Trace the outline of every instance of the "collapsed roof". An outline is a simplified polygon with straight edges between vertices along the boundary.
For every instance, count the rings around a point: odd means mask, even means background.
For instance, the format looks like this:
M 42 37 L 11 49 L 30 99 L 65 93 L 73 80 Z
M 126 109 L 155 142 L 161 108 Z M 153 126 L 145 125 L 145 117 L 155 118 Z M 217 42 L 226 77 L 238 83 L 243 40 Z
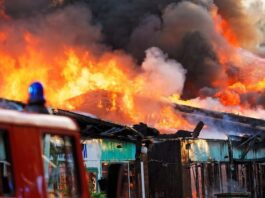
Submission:
M 190 121 L 194 123 L 201 121 L 208 126 L 209 130 L 213 129 L 221 132 L 229 136 L 229 135 L 242 136 L 246 135 L 250 136 L 254 135 L 265 136 L 265 120 L 259 119 L 228 113 L 214 111 L 193 107 L 179 104 L 175 104 L 175 109 L 181 113 L 183 117 Z
M 78 112 L 70 111 L 59 109 L 53 109 L 53 113 L 56 115 L 66 116 L 71 118 L 75 120 L 79 126 L 81 131 L 81 137 L 85 139 L 86 138 L 110 138 L 121 139 L 129 141 L 136 141 L 140 140 L 144 137 L 143 134 L 134 129 L 134 128 L 124 125 L 117 124 L 109 121 L 105 121 L 98 118 L 92 115 L 84 113 Z

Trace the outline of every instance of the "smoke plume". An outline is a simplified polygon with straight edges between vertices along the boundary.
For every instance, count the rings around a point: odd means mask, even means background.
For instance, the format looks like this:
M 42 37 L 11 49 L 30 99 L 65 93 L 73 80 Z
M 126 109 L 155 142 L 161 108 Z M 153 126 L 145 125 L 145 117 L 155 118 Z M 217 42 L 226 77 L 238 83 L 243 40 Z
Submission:
M 24 53 L 27 49 L 25 48 L 31 45 L 38 46 L 41 53 L 45 56 L 50 57 L 54 54 L 61 51 L 66 47 L 74 47 L 90 49 L 91 52 L 102 51 L 104 47 L 100 43 L 102 37 L 100 27 L 96 25 L 91 25 L 91 13 L 88 7 L 82 4 L 77 4 L 69 6 L 63 8 L 54 10 L 53 12 L 45 13 L 38 13 L 33 17 L 25 18 L 23 17 L 5 21 L 1 21 L 0 28 L 2 32 L 8 31 L 8 34 L 4 44 L 0 46 L 15 55 Z M 26 37 L 28 32 L 32 36 Z M 33 1 L 27 1 L 30 3 Z
M 186 100 L 195 98 L 203 106 L 203 101 L 213 100 L 218 102 L 220 109 L 232 110 L 221 105 L 237 108 L 255 108 L 265 107 L 264 80 L 265 73 L 264 67 L 265 61 L 257 50 L 264 40 L 260 32 L 264 31 L 265 17 L 264 13 L 260 10 L 261 4 L 255 3 L 242 6 L 242 1 L 220 0 L 155 0 L 151 1 L 135 0 L 19 0 L 0 1 L 0 61 L 1 69 L 0 74 L 4 76 L 9 73 L 8 77 L 0 80 L 1 95 L 10 94 L 11 98 L 16 97 L 17 93 L 10 93 L 10 89 L 14 89 L 23 84 L 27 85 L 34 79 L 42 81 L 54 89 L 46 93 L 55 96 L 54 90 L 58 90 L 55 101 L 62 103 L 67 100 L 89 92 L 95 92 L 99 89 L 108 97 L 117 98 L 128 103 L 124 107 L 116 108 L 118 102 L 108 103 L 109 111 L 114 109 L 123 113 L 121 120 L 132 110 L 151 112 L 161 110 L 163 105 L 157 100 L 175 94 Z M 135 113 L 137 118 L 144 120 L 152 115 L 139 115 Z M 144 106 L 147 100 L 153 97 L 154 102 Z M 102 103 L 91 105 L 102 107 L 103 100 L 95 98 Z M 145 99 L 131 99 L 133 94 Z M 100 108 L 98 113 L 104 116 L 104 112 Z M 109 89 L 115 94 L 106 94 Z M 252 15 L 258 9 L 257 16 Z M 64 100 L 58 99 L 67 96 Z M 139 89 L 137 82 L 141 85 Z M 27 74 L 28 78 L 24 79 Z
M 151 95 L 155 94 L 159 94 L 161 96 L 169 96 L 173 94 L 181 94 L 184 85 L 186 70 L 183 69 L 182 65 L 173 60 L 168 59 L 166 55 L 158 48 L 153 47 L 146 51 L 146 57 L 142 65 L 145 74 L 144 74 L 146 81 L 146 91 Z M 159 91 L 163 91 L 159 93 Z
M 5 2 L 5 7 L 8 15 L 18 18 L 19 17 L 24 17 L 39 13 L 41 11 L 48 9 L 50 1 L 48 0 L 34 0 L 36 1 L 30 0 L 8 0 L 6 1 Z
M 218 7 L 218 12 L 229 24 L 229 26 L 237 37 L 238 40 L 242 48 L 255 48 L 260 42 L 261 37 L 260 33 L 256 27 L 256 22 L 255 17 L 248 15 L 242 4 L 242 0 L 237 1 L 225 0 L 214 0 L 215 5 Z

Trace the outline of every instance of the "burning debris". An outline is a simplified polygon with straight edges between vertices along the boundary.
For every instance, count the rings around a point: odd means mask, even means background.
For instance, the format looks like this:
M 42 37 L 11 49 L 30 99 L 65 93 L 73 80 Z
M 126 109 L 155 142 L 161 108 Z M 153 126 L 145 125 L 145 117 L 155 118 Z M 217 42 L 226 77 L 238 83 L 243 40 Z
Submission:
M 201 114 L 200 120 L 203 116 L 210 117 L 215 120 L 223 120 L 223 117 L 228 117 L 236 123 L 239 128 L 242 128 L 241 123 L 257 125 L 251 129 L 254 135 L 241 137 L 237 136 L 229 136 L 229 139 L 223 140 L 197 138 L 204 125 L 202 122 L 199 122 L 193 132 L 183 131 L 178 131 L 175 135 L 171 134 L 160 134 L 157 130 L 142 123 L 129 127 L 98 119 L 98 118 L 87 114 L 57 109 L 53 110 L 54 114 L 66 116 L 73 118 L 78 124 L 81 130 L 82 141 L 87 149 L 85 159 L 87 167 L 95 167 L 95 161 L 94 154 L 101 156 L 95 148 L 102 147 L 102 152 L 107 152 L 111 147 L 111 153 L 119 153 L 120 158 L 125 157 L 121 153 L 127 152 L 119 150 L 124 146 L 128 149 L 126 145 L 131 144 L 135 153 L 129 152 L 131 157 L 125 159 L 130 166 L 134 167 L 132 171 L 134 176 L 130 177 L 130 182 L 140 184 L 139 179 L 143 170 L 138 168 L 140 163 L 144 163 L 144 178 L 141 176 L 143 182 L 146 187 L 146 196 L 151 197 L 189 197 L 214 197 L 215 193 L 219 196 L 228 194 L 235 195 L 259 197 L 263 197 L 264 193 L 263 182 L 264 184 L 264 164 L 265 156 L 264 131 L 260 132 L 257 128 L 261 128 L 265 121 L 228 114 L 223 114 L 216 112 L 179 105 L 175 107 L 184 113 L 191 114 L 195 116 Z M 99 164 L 97 171 L 93 170 L 97 173 L 106 161 L 108 165 L 122 163 L 114 157 L 116 156 L 108 154 L 108 161 L 104 158 L 97 159 Z M 142 192 L 134 184 L 131 193 Z M 89 152 L 92 158 L 87 158 L 87 152 Z M 116 185 L 117 181 L 113 183 L 109 186 Z M 112 146 L 105 146 L 108 142 Z M 139 193 L 136 197 L 140 197 Z
M 265 123 L 263 119 L 259 119 L 248 117 L 238 115 L 230 113 L 224 113 L 198 108 L 182 105 L 176 104 L 175 106 L 176 110 L 180 112 L 185 118 L 191 122 L 195 123 L 203 121 L 206 126 L 200 135 L 200 138 L 225 139 L 229 139 L 227 138 L 234 136 L 238 138 L 236 139 L 252 138 L 252 136 L 260 136 L 264 142 L 265 135 L 264 137 L 265 132 Z
M 193 122 L 188 118 L 175 111 L 173 103 L 185 104 L 208 109 L 212 108 L 211 103 L 219 111 L 225 111 L 258 118 L 262 118 L 265 112 L 264 107 L 265 74 L 263 67 L 265 63 L 260 46 L 264 40 L 261 36 L 263 20 L 262 14 L 254 18 L 249 13 L 258 7 L 255 3 L 244 7 L 242 2 L 201 0 L 187 1 L 138 1 L 98 1 L 28 0 L 22 3 L 18 0 L 2 1 L 0 17 L 0 65 L 2 77 L 0 88 L 0 96 L 25 102 L 27 98 L 26 89 L 31 82 L 38 80 L 42 82 L 45 87 L 49 87 L 46 92 L 48 105 L 69 110 L 80 110 L 92 113 L 102 118 L 131 125 L 143 122 L 164 132 L 175 132 L 180 129 L 191 131 L 198 122 Z

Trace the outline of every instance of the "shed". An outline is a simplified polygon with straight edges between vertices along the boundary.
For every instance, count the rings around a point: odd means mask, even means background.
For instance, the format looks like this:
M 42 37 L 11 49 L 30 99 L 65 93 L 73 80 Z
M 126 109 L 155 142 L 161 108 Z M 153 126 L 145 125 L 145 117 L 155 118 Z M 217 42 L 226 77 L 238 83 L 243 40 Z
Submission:
M 156 143 L 150 147 L 148 155 L 149 175 L 149 194 L 151 198 L 168 197 L 214 197 L 215 193 L 236 192 L 250 192 L 252 197 L 264 197 L 265 193 L 265 142 L 257 142 L 254 147 L 248 148 L 239 141 L 206 139 L 178 138 L 173 138 L 167 139 L 164 135 L 164 139 L 156 139 Z M 247 154 L 245 149 L 248 149 Z

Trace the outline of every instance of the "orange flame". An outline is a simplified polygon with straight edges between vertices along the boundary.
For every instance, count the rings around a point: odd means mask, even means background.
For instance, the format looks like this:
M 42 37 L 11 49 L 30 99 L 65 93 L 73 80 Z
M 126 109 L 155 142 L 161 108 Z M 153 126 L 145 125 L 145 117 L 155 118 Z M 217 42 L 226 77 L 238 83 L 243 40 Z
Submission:
M 248 67 L 248 71 L 245 69 L 244 74 L 240 79 L 235 79 L 231 76 L 226 79 L 216 80 L 213 84 L 220 89 L 215 95 L 223 105 L 228 106 L 243 106 L 241 103 L 240 95 L 251 92 L 262 92 L 265 88 L 265 79 L 258 80 L 258 79 L 253 82 L 250 81 L 249 78 L 251 74 L 255 69 L 255 64 L 251 65 L 251 67 Z M 228 65 L 233 65 L 237 66 L 246 65 L 241 56 L 237 50 L 241 45 L 236 35 L 230 25 L 229 22 L 220 16 L 216 7 L 213 6 L 211 10 L 211 14 L 215 27 L 216 32 L 220 34 L 227 44 L 228 47 L 223 48 L 218 46 L 214 43 L 213 44 L 216 50 L 220 63 L 223 67 L 223 71 L 225 74 Z
M 224 18 L 219 15 L 217 11 L 218 11 L 216 7 L 212 7 L 211 13 L 213 21 L 214 21 L 215 26 L 215 30 L 223 36 L 229 43 L 230 44 L 236 47 L 240 47 L 239 42 L 236 35 L 233 30 L 230 26 L 230 25 Z
M 102 57 L 96 58 L 90 51 L 83 51 L 77 48 L 69 47 L 65 46 L 62 52 L 59 52 L 52 57 L 47 55 L 47 53 L 40 48 L 39 39 L 30 33 L 25 31 L 23 39 L 26 45 L 25 50 L 15 56 L 4 49 L 0 49 L 1 85 L 0 93 L 1 97 L 24 101 L 24 103 L 27 99 L 27 89 L 30 83 L 37 80 L 42 82 L 45 87 L 47 101 L 49 105 L 60 108 L 85 110 L 104 118 L 128 124 L 142 122 L 146 122 L 156 127 L 165 130 L 171 129 L 185 128 L 182 126 L 193 127 L 185 119 L 175 113 L 174 109 L 168 103 L 162 102 L 158 93 L 151 96 L 146 91 L 145 82 L 147 79 L 140 73 L 139 69 L 135 69 L 133 61 L 126 55 L 119 53 L 105 53 Z M 4 42 L 9 36 L 4 32 L 0 32 L 0 42 Z
M 228 22 L 228 21 L 218 14 L 218 10 L 216 6 L 212 6 L 212 8 L 210 11 L 214 25 L 215 30 L 225 41 L 228 45 L 229 48 L 225 47 L 223 48 L 214 43 L 213 44 L 215 47 L 220 63 L 224 65 L 232 60 L 236 62 L 241 64 L 241 59 L 239 55 L 232 49 L 240 46 L 239 40 L 238 40 L 236 35 Z
M 8 30 L 0 32 L 0 73 L 2 77 L 0 80 L 0 96 L 3 97 L 26 102 L 27 98 L 27 89 L 30 83 L 37 80 L 42 82 L 45 87 L 47 101 L 48 105 L 61 108 L 87 111 L 93 113 L 102 118 L 129 124 L 144 122 L 160 129 L 168 131 L 179 129 L 190 129 L 194 127 L 184 118 L 176 113 L 169 102 L 176 102 L 189 104 L 189 101 L 181 101 L 179 98 L 179 93 L 169 97 L 160 95 L 161 91 L 158 87 L 155 93 L 150 93 L 147 85 L 148 79 L 139 68 L 135 67 L 134 61 L 126 55 L 120 52 L 106 53 L 99 57 L 92 52 L 79 47 L 64 45 L 60 50 L 55 53 L 51 53 L 42 47 L 42 39 L 29 32 L 23 32 L 23 50 L 11 51 L 5 48 L 5 43 L 11 40 Z M 240 105 L 240 94 L 250 91 L 260 91 L 265 89 L 265 78 L 257 83 L 247 83 L 239 81 L 228 83 L 219 84 L 220 90 L 215 96 L 225 105 Z M 231 46 L 236 47 L 240 45 L 228 22 L 221 18 L 216 11 L 211 14 L 217 30 L 224 37 Z M 225 69 L 225 63 L 232 60 L 236 62 L 241 62 L 240 58 L 236 53 L 230 54 L 224 51 L 217 51 L 219 58 Z

